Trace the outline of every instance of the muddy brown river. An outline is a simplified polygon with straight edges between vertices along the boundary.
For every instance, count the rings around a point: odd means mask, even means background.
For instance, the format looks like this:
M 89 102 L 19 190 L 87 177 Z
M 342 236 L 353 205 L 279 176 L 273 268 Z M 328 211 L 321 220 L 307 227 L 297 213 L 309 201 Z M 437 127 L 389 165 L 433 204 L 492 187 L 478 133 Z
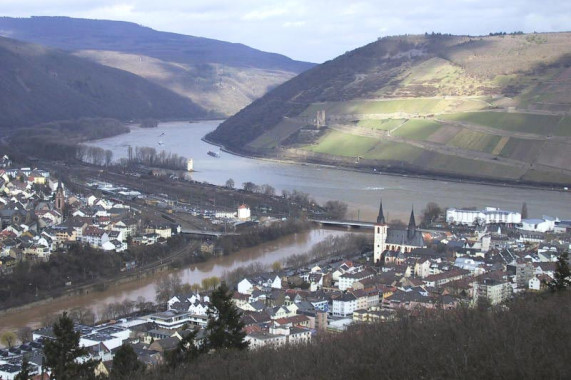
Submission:
M 7 330 L 14 331 L 21 327 L 28 326 L 34 328 L 39 327 L 46 315 L 55 314 L 78 307 L 88 307 L 99 313 L 105 305 L 127 299 L 136 300 L 140 295 L 150 301 L 155 301 L 155 284 L 161 277 L 173 274 L 180 275 L 184 283 L 201 283 L 202 279 L 213 276 L 223 276 L 225 272 L 256 262 L 269 265 L 277 261 L 282 261 L 294 254 L 307 252 L 316 244 L 331 236 L 339 236 L 350 233 L 342 230 L 324 229 L 315 229 L 310 231 L 291 235 L 251 248 L 241 250 L 229 256 L 217 257 L 203 263 L 192 265 L 187 268 L 171 271 L 164 271 L 147 277 L 141 280 L 137 280 L 110 287 L 102 292 L 92 292 L 88 294 L 56 299 L 48 303 L 32 307 L 28 309 L 0 314 L 0 332 Z

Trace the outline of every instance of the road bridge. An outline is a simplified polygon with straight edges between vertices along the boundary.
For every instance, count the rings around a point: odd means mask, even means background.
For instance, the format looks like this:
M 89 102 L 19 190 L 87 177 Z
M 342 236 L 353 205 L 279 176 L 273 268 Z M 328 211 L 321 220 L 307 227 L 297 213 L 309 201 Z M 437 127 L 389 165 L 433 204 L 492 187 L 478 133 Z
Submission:
M 238 233 L 229 232 L 211 231 L 203 230 L 187 229 L 182 229 L 180 234 L 193 235 L 211 237 L 219 238 L 222 236 L 236 236 L 240 234 Z
M 341 227 L 352 228 L 356 228 L 373 229 L 375 223 L 371 222 L 344 220 L 311 219 L 311 222 L 319 224 L 325 226 Z

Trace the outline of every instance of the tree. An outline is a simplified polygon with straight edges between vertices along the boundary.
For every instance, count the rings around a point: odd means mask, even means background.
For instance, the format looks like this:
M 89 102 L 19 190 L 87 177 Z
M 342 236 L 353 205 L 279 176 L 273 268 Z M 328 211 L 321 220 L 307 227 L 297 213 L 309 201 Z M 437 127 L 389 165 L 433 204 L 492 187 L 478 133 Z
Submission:
M 259 188 L 255 183 L 247 181 L 249 182 L 243 182 L 243 190 L 247 192 L 257 192 Z
M 144 364 L 138 360 L 137 355 L 131 345 L 124 342 L 121 347 L 118 349 L 113 358 L 112 370 L 110 376 L 111 379 L 126 379 L 130 377 L 135 373 L 142 370 L 144 368 Z
M 111 150 L 105 150 L 105 166 L 109 166 L 110 165 L 112 161 L 113 153 Z
M 202 352 L 201 348 L 197 347 L 194 341 L 197 334 L 197 330 L 183 330 L 182 333 L 183 337 L 175 349 L 166 353 L 166 360 L 168 365 L 173 368 L 177 366 L 182 363 L 191 361 L 195 359 Z
M 10 331 L 5 331 L 0 337 L 0 341 L 3 345 L 9 347 L 7 348 L 12 348 L 17 339 L 17 337 L 15 333 Z
M 554 291 L 564 290 L 571 285 L 571 274 L 568 263 L 568 254 L 569 253 L 565 252 L 560 255 L 556 264 L 556 269 L 554 273 L 554 280 L 548 283 L 549 288 Z
M 260 192 L 264 194 L 264 195 L 273 196 L 275 195 L 275 188 L 272 186 L 268 184 L 265 184 L 260 186 Z
M 528 212 L 527 203 L 525 202 L 523 202 L 521 212 L 521 218 L 523 219 L 527 219 L 528 217 Z
M 32 341 L 33 336 L 32 335 L 32 330 L 30 327 L 26 326 L 19 329 L 18 328 L 17 334 L 18 338 L 22 343 L 26 343 Z
M 329 218 L 334 219 L 344 219 L 347 212 L 348 206 L 346 203 L 339 201 L 334 201 L 330 200 L 325 203 L 324 208 L 326 213 Z
M 173 296 L 181 291 L 182 281 L 180 277 L 175 275 L 170 275 L 162 278 L 158 281 L 155 287 L 156 297 L 156 301 L 159 303 L 164 303 L 168 301 Z
M 14 380 L 28 380 L 30 377 L 30 372 L 31 370 L 28 359 L 26 355 L 24 355 L 23 358 L 20 372 L 14 377 Z
M 75 323 L 87 325 L 93 325 L 95 322 L 95 313 L 91 309 L 84 307 L 77 307 L 79 308 L 72 309 L 69 314 L 70 317 Z
M 244 324 L 241 319 L 241 313 L 234 303 L 231 298 L 231 292 L 224 281 L 217 289 L 213 291 L 211 298 L 211 303 L 208 310 L 208 323 L 206 329 L 206 340 L 205 347 L 207 351 L 223 349 L 237 349 L 242 350 L 248 348 L 249 342 L 244 340 L 246 334 L 243 330 Z
M 51 369 L 51 379 L 64 380 L 81 379 L 94 378 L 94 369 L 98 362 L 97 361 L 89 360 L 78 362 L 77 359 L 88 354 L 88 350 L 84 347 L 79 347 L 80 336 L 80 332 L 74 330 L 74 324 L 72 320 L 65 311 L 53 325 L 53 332 L 55 339 L 46 341 L 44 345 L 45 366 Z
M 225 185 L 227 188 L 232 189 L 234 188 L 235 184 L 234 180 L 231 178 L 230 178 L 226 181 Z
M 429 202 L 424 210 L 422 210 L 422 218 L 423 222 L 425 225 L 429 225 L 439 218 L 443 213 L 442 209 L 437 203 L 433 202 Z
M 279 272 L 282 268 L 282 264 L 278 261 L 277 261 L 273 263 L 271 267 L 273 272 Z

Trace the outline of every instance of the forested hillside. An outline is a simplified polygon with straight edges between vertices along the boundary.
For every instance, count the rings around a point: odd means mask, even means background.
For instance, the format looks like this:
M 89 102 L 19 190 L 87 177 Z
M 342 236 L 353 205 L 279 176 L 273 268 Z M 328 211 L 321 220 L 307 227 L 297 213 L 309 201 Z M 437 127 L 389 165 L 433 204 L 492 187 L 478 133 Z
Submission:
M 83 117 L 110 117 L 125 121 L 152 117 L 161 119 L 176 118 L 203 118 L 210 115 L 204 109 L 189 100 L 127 72 L 100 65 L 59 50 L 0 37 L 0 81 L 2 89 L 0 93 L 0 127 L 6 128 L 28 126 L 50 121 L 75 119 Z

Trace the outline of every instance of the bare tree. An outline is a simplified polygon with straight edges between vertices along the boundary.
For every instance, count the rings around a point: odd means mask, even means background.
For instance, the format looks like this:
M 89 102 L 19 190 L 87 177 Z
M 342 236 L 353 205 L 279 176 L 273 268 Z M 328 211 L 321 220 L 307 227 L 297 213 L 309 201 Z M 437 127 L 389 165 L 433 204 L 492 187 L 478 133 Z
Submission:
M 17 337 L 15 333 L 10 331 L 4 331 L 0 336 L 0 343 L 1 343 L 9 348 L 12 348 L 15 343 L 17 339 Z
M 108 166 L 111 164 L 113 156 L 113 152 L 110 150 L 105 150 L 105 165 Z
M 165 303 L 177 293 L 181 292 L 182 281 L 180 277 L 173 274 L 162 278 L 158 281 L 155 287 L 156 297 L 156 302 L 161 303 Z
M 22 343 L 26 343 L 32 341 L 33 337 L 32 330 L 30 327 L 26 326 L 19 329 L 18 328 L 17 334 L 18 338 Z

